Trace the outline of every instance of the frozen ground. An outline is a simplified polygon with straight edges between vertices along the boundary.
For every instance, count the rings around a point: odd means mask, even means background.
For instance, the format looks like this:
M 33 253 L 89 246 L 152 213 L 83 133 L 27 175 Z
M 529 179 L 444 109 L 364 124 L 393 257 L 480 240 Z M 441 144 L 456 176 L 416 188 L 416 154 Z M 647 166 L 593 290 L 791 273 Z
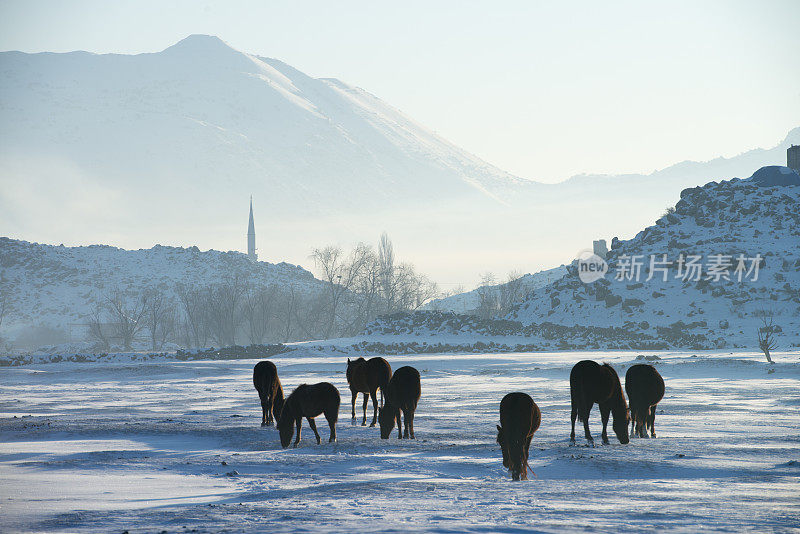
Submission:
M 569 368 L 583 358 L 609 360 L 623 375 L 638 353 L 609 354 L 564 352 L 529 354 L 435 355 L 389 358 L 394 368 L 410 363 L 422 372 L 422 396 L 416 420 L 417 441 L 380 440 L 377 429 L 351 426 L 343 356 L 274 358 L 287 391 L 302 382 L 332 381 L 343 394 L 337 444 L 316 445 L 306 425 L 300 448 L 281 450 L 275 428 L 259 428 L 260 412 L 251 381 L 252 361 L 53 364 L 3 369 L 0 381 L 0 531 L 112 532 L 371 531 L 498 532 L 588 530 L 602 532 L 639 531 L 796 531 L 800 525 L 800 353 L 775 353 L 776 363 L 768 366 L 758 354 L 657 353 L 668 390 L 655 419 L 659 439 L 588 448 L 580 436 L 577 447 L 569 447 Z M 543 421 L 531 448 L 531 465 L 539 478 L 515 484 L 503 469 L 494 439 L 500 398 L 515 389 L 530 393 L 542 409 Z M 599 444 L 599 412 L 594 408 L 590 422 Z M 320 435 L 327 438 L 327 424 L 319 417 Z

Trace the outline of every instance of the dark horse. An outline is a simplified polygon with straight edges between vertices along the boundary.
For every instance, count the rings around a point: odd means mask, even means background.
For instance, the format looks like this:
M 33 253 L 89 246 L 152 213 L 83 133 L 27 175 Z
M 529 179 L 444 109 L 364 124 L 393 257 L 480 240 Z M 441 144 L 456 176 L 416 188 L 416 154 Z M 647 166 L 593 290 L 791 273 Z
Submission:
M 398 428 L 398 439 L 407 438 L 415 439 L 413 424 L 415 411 L 421 394 L 420 374 L 414 367 L 404 366 L 395 371 L 387 386 L 385 394 L 385 403 L 379 414 L 380 433 L 382 439 L 388 439 L 396 421 Z M 404 428 L 401 432 L 401 410 L 404 417 Z
M 273 414 L 275 419 L 279 419 L 284 402 L 284 398 L 282 386 L 278 376 L 276 366 L 271 361 L 261 361 L 255 365 L 253 372 L 253 383 L 258 392 L 262 408 L 262 418 L 261 427 L 273 424 Z
M 364 394 L 362 427 L 366 425 L 366 410 L 369 397 L 371 397 L 374 410 L 371 427 L 375 426 L 377 417 L 378 405 L 376 394 L 377 389 L 380 388 L 383 402 L 384 392 L 393 373 L 390 365 L 383 357 L 374 357 L 368 360 L 360 357 L 355 360 L 348 359 L 346 375 L 352 396 L 352 419 L 355 420 L 355 405 L 358 393 Z
M 297 429 L 297 436 L 294 444 L 295 448 L 301 440 L 302 417 L 306 418 L 310 427 L 314 433 L 318 444 L 322 441 L 315 425 L 314 417 L 324 413 L 330 428 L 329 442 L 336 442 L 336 425 L 340 403 L 340 395 L 335 386 L 327 382 L 310 385 L 304 384 L 297 387 L 286 399 L 280 416 L 276 425 L 279 431 L 281 444 L 284 448 L 288 447 L 294 432 L 295 425 Z
M 583 422 L 586 440 L 594 447 L 594 441 L 590 433 L 588 422 L 590 411 L 595 402 L 599 405 L 603 424 L 602 439 L 604 444 L 608 444 L 607 429 L 609 414 L 613 414 L 613 428 L 620 443 L 625 444 L 629 443 L 628 430 L 628 424 L 629 418 L 627 405 L 617 373 L 610 365 L 606 364 L 601 365 L 593 361 L 585 360 L 579 362 L 572 368 L 570 376 L 571 404 L 571 419 L 572 429 L 570 438 L 571 444 L 575 444 L 575 418 Z
M 635 364 L 628 369 L 625 379 L 625 388 L 630 404 L 632 424 L 631 437 L 635 435 L 644 438 L 648 437 L 647 432 L 649 428 L 651 438 L 656 438 L 654 423 L 656 408 L 659 401 L 663 398 L 665 391 L 665 385 L 662 377 L 652 365 L 644 364 Z
M 497 441 L 501 447 L 503 458 L 503 465 L 511 471 L 512 480 L 527 480 L 527 476 L 529 448 L 533 435 L 540 425 L 541 421 L 541 411 L 529 395 L 521 392 L 515 392 L 505 395 L 500 404 L 500 417 L 501 425 L 496 426 L 498 430 Z

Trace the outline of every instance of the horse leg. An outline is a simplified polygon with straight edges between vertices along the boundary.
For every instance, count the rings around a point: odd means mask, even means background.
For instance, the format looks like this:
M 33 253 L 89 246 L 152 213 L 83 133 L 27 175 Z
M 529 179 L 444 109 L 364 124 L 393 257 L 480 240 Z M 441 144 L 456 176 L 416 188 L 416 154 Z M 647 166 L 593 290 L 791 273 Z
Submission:
M 609 420 L 610 412 L 610 408 L 600 405 L 600 409 L 603 428 L 601 436 L 603 444 L 607 445 L 609 442 L 607 434 L 607 425 Z
M 649 414 L 649 420 L 650 434 L 652 438 L 657 438 L 654 427 L 654 423 L 656 412 L 656 405 L 654 405 L 650 407 Z
M 403 435 L 404 439 L 408 439 L 409 437 L 409 427 L 410 423 L 409 412 L 408 410 L 403 410 L 404 422 L 404 428 Z
M 301 439 L 301 435 L 302 417 L 297 417 L 295 421 L 295 424 L 297 428 L 297 436 L 294 445 L 295 449 L 297 447 Z
M 336 442 L 336 423 L 338 414 L 335 412 L 332 413 L 328 411 L 329 412 L 325 412 L 325 416 L 330 428 L 329 442 Z
M 581 413 L 579 418 L 582 420 L 584 427 L 585 437 L 590 446 L 594 447 L 594 441 L 591 435 L 589 427 L 589 418 L 591 407 L 591 405 L 587 406 L 578 407 Z
M 310 427 L 314 433 L 317 441 L 318 446 L 321 442 L 321 439 L 316 427 L 315 423 L 314 418 L 310 417 L 306 418 Z
M 369 393 L 367 392 L 363 392 L 363 417 L 362 421 L 361 426 L 366 426 L 366 411 L 369 399 Z
M 410 437 L 411 439 L 415 439 L 414 430 L 414 419 L 415 411 L 411 409 L 410 414 L 410 425 L 409 423 Z
M 376 390 L 371 390 L 370 395 L 373 405 L 373 418 L 370 427 L 374 427 L 377 421 L 378 405 L 376 393 Z
M 398 439 L 402 439 L 403 437 L 402 430 L 401 411 L 402 410 L 398 409 L 395 416 L 395 421 L 397 425 L 398 431 Z
M 577 416 L 578 411 L 576 404 L 572 401 L 571 412 L 571 426 L 570 445 L 575 445 L 575 423 Z
M 270 427 L 273 423 L 272 408 L 273 407 L 274 399 L 271 393 L 267 397 L 266 407 L 262 406 L 262 410 L 266 410 L 266 424 Z
M 358 392 L 351 389 L 351 393 L 352 397 L 351 401 L 352 415 L 352 420 L 356 419 L 355 409 L 355 405 Z
M 650 412 L 650 408 L 644 408 L 639 410 L 638 417 L 638 421 L 639 434 L 641 438 L 649 438 L 647 430 L 649 426 Z

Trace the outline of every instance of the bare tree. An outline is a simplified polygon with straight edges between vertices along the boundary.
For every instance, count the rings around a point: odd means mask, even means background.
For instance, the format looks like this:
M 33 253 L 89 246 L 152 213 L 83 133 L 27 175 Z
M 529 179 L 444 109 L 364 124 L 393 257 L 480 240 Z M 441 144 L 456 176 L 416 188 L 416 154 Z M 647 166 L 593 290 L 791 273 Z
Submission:
M 762 310 L 760 314 L 762 325 L 761 327 L 757 329 L 757 335 L 758 345 L 760 349 L 764 354 L 769 363 L 774 363 L 769 352 L 777 348 L 777 342 L 774 336 L 775 328 L 773 321 L 774 312 Z
M 113 330 L 115 338 L 120 340 L 125 350 L 131 350 L 133 340 L 146 325 L 144 318 L 147 309 L 148 295 L 144 292 L 134 297 L 129 297 L 118 288 L 105 296 L 106 306 L 110 319 L 110 324 Z
M 319 270 L 321 278 L 328 284 L 328 323 L 323 337 L 329 338 L 333 333 L 337 323 L 339 309 L 343 296 L 352 288 L 371 258 L 372 252 L 366 244 L 358 244 L 347 258 L 340 247 L 330 246 L 320 249 L 314 249 L 312 256 L 316 266 Z
M 477 314 L 484 319 L 488 319 L 496 317 L 500 310 L 500 302 L 498 292 L 496 285 L 496 279 L 492 273 L 488 272 L 481 275 L 480 287 L 476 290 L 480 300 L 477 310 Z
M 524 297 L 524 290 L 522 282 L 522 274 L 512 270 L 508 275 L 506 282 L 500 285 L 500 300 L 499 304 L 500 312 L 504 315 L 510 312 L 512 307 Z
M 208 320 L 208 312 L 206 307 L 207 291 L 202 288 L 194 288 L 181 284 L 177 284 L 176 290 L 182 311 L 182 320 L 184 327 L 187 340 L 186 347 L 206 347 L 209 335 Z
M 245 289 L 244 279 L 236 273 L 226 278 L 223 282 L 210 287 L 206 289 L 207 300 L 206 305 L 208 312 L 209 323 L 211 334 L 218 346 L 230 346 L 235 345 L 237 332 L 239 328 L 241 315 L 240 308 Z
M 109 338 L 104 330 L 103 311 L 103 307 L 97 303 L 88 318 L 87 324 L 88 330 L 88 338 L 103 350 L 110 351 L 110 343 Z
M 395 311 L 398 281 L 395 271 L 395 262 L 393 245 L 386 232 L 383 232 L 380 237 L 378 253 L 378 279 L 385 304 L 385 311 L 390 313 Z
M 265 337 L 268 335 L 272 320 L 275 315 L 276 298 L 277 290 L 275 286 L 270 286 L 266 288 L 260 287 L 255 288 L 249 285 L 245 289 L 242 307 L 242 312 L 244 325 L 246 333 L 251 344 L 258 344 L 263 343 Z
M 173 305 L 163 291 L 155 287 L 146 290 L 147 298 L 146 297 L 144 320 L 150 336 L 152 351 L 160 350 L 167 338 L 173 334 L 175 326 L 175 310 Z

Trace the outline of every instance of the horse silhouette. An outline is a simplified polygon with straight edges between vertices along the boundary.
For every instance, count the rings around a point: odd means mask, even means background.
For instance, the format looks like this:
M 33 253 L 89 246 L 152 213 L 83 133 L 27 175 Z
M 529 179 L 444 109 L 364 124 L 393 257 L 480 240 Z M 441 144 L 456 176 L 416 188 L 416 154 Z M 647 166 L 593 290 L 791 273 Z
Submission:
M 421 393 L 420 374 L 414 367 L 404 366 L 394 372 L 386 388 L 385 403 L 379 414 L 380 433 L 382 439 L 388 439 L 396 421 L 398 428 L 398 439 L 406 438 L 415 439 L 413 423 L 415 412 Z M 404 427 L 401 432 L 401 410 L 404 418 Z
M 273 424 L 273 414 L 275 419 L 279 419 L 284 402 L 284 398 L 282 386 L 278 376 L 276 366 L 270 361 L 261 361 L 256 364 L 253 371 L 253 382 L 255 387 L 258 392 L 262 408 L 262 418 L 261 427 Z
M 289 446 L 296 425 L 297 435 L 294 445 L 295 448 L 301 440 L 302 417 L 306 418 L 310 427 L 316 436 L 317 444 L 321 443 L 320 436 L 316 428 L 314 417 L 324 413 L 330 428 L 329 442 L 336 442 L 336 425 L 340 403 L 340 395 L 335 386 L 327 382 L 323 382 L 311 385 L 303 384 L 297 387 L 286 399 L 280 416 L 276 425 L 279 431 L 281 444 L 284 449 Z
M 662 400 L 665 390 L 664 380 L 656 369 L 650 364 L 635 364 L 627 370 L 625 380 L 625 390 L 628 396 L 632 420 L 631 437 L 635 435 L 642 438 L 648 438 L 647 431 L 650 430 L 650 437 L 655 438 L 654 421 L 657 404 Z
M 383 405 L 384 392 L 393 372 L 390 365 L 383 357 L 374 357 L 367 360 L 361 357 L 352 361 L 348 359 L 346 374 L 352 397 L 351 405 L 352 409 L 352 419 L 355 420 L 355 405 L 358 393 L 364 393 L 362 426 L 366 426 L 366 412 L 368 400 L 371 396 L 373 406 L 373 417 L 370 427 L 375 426 L 377 418 L 378 406 L 376 391 L 379 387 L 381 391 L 381 405 Z
M 498 433 L 497 442 L 501 447 L 503 458 L 503 465 L 511 471 L 512 480 L 527 480 L 529 447 L 535 431 L 539 428 L 541 421 L 541 411 L 529 395 L 521 392 L 513 392 L 504 396 L 500 404 L 500 418 L 501 424 L 497 426 Z
M 572 429 L 570 438 L 571 444 L 575 444 L 575 418 L 583 422 L 586 438 L 590 445 L 594 446 L 594 441 L 590 433 L 588 421 L 591 409 L 595 402 L 599 405 L 603 425 L 602 438 L 604 444 L 608 444 L 607 429 L 609 414 L 613 414 L 613 428 L 620 443 L 625 444 L 629 443 L 628 430 L 629 417 L 627 405 L 617 373 L 610 365 L 606 364 L 601 365 L 591 360 L 583 360 L 573 366 L 570 375 L 571 409 L 571 419 Z

